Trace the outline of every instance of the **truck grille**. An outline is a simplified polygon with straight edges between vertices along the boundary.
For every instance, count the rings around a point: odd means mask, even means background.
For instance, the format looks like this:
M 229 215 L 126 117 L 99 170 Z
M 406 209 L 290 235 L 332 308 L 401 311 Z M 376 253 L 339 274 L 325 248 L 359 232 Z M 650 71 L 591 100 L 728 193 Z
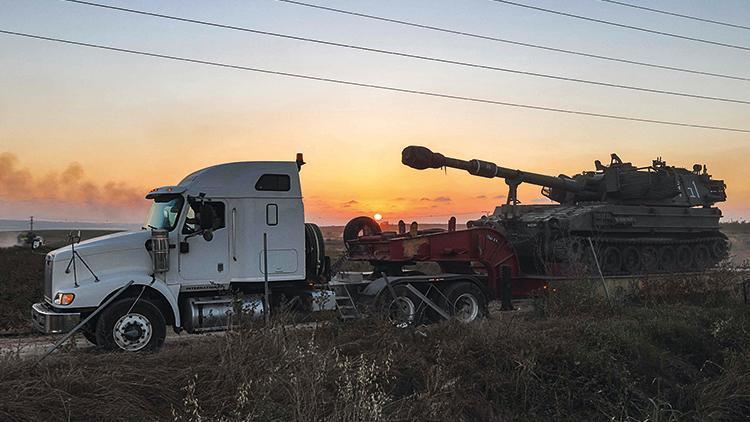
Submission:
M 44 294 L 47 301 L 51 302 L 52 298 L 52 279 L 53 265 L 54 255 L 47 255 L 45 259 L 44 278 Z

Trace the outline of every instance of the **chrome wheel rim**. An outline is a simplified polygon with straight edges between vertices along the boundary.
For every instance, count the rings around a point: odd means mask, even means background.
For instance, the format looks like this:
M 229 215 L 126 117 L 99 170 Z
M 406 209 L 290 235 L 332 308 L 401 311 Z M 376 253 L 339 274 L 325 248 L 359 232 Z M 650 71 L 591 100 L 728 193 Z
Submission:
M 468 293 L 464 293 L 457 298 L 454 305 L 454 316 L 460 321 L 466 323 L 476 320 L 479 315 L 480 311 L 479 303 L 477 299 L 474 295 Z
M 149 342 L 152 338 L 153 332 L 152 326 L 148 318 L 140 314 L 134 313 L 130 313 L 121 317 L 115 324 L 113 328 L 113 336 L 116 344 L 123 350 L 133 352 L 143 349 Z

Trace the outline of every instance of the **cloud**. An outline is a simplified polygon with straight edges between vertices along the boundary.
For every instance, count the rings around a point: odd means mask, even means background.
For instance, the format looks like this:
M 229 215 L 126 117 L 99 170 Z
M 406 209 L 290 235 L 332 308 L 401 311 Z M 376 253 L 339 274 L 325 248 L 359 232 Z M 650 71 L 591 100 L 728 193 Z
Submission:
M 444 196 L 439 196 L 431 199 L 426 197 L 423 197 L 419 200 L 421 201 L 425 201 L 444 202 L 450 202 L 451 200 L 451 198 Z
M 506 197 L 506 195 L 504 195 L 500 194 L 502 195 L 497 195 L 492 198 L 494 199 L 505 199 Z
M 475 197 L 477 199 L 483 199 L 487 198 L 486 195 L 480 195 Z
M 403 197 L 395 197 L 397 198 L 393 198 L 392 201 L 403 201 L 407 199 Z
M 342 207 L 346 208 L 350 208 L 351 206 L 359 204 L 359 202 L 355 200 L 350 200 L 342 204 Z

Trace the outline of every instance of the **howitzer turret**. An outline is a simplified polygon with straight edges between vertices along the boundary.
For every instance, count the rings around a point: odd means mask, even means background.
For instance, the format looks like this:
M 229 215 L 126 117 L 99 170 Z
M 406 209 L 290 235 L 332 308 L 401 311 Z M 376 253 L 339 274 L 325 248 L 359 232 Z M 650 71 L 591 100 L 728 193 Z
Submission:
M 719 229 L 720 210 L 712 206 L 727 199 L 723 180 L 713 180 L 705 165 L 695 164 L 691 170 L 667 165 L 660 157 L 645 167 L 637 167 L 612 154 L 608 166 L 596 161 L 594 170 L 581 172 L 572 176 L 552 176 L 501 167 L 491 162 L 474 159 L 466 161 L 445 156 L 420 146 L 409 146 L 402 151 L 402 163 L 418 170 L 448 167 L 465 170 L 475 176 L 504 179 L 510 188 L 506 205 L 497 207 L 492 215 L 468 222 L 468 226 L 490 226 L 503 233 L 517 249 L 523 271 L 530 273 L 559 273 L 577 263 L 591 263 L 596 258 L 604 274 L 629 274 L 678 271 L 682 272 L 701 271 L 718 263 L 728 256 L 728 242 Z M 518 205 L 517 188 L 521 182 L 541 186 L 541 194 L 560 205 Z
M 692 172 L 686 169 L 669 166 L 660 159 L 654 160 L 651 166 L 638 168 L 629 163 L 622 162 L 616 154 L 612 154 L 610 163 L 607 167 L 597 160 L 595 163 L 596 171 L 585 171 L 571 177 L 564 175 L 552 176 L 502 167 L 491 162 L 475 159 L 467 161 L 448 157 L 420 146 L 409 146 L 402 151 L 402 163 L 412 168 L 419 169 L 450 167 L 465 170 L 475 176 L 491 178 L 503 178 L 509 186 L 508 203 L 513 204 L 517 203 L 517 185 L 525 183 L 541 186 L 543 195 L 552 200 L 561 204 L 573 204 L 598 201 L 620 204 L 629 204 L 679 206 L 687 207 L 702 206 L 708 207 L 716 203 L 726 200 L 725 185 L 722 180 L 713 180 L 707 172 L 705 165 L 694 164 Z

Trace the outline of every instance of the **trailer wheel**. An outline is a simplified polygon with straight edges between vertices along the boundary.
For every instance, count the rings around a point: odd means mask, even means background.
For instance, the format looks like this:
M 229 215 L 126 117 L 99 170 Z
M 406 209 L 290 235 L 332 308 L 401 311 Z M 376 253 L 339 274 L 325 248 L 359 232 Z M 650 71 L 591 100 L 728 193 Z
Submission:
M 444 307 L 454 318 L 461 322 L 466 323 L 472 322 L 485 316 L 487 312 L 487 298 L 478 286 L 470 282 L 456 282 L 450 284 L 445 291 L 445 295 L 447 303 Z
M 392 287 L 396 296 L 394 297 L 388 290 L 384 291 L 379 300 L 379 308 L 384 316 L 395 326 L 400 328 L 404 328 L 421 323 L 424 312 L 425 304 L 404 285 L 396 285 Z
M 147 299 L 142 298 L 133 305 L 135 298 L 124 298 L 112 304 L 102 312 L 96 325 L 96 332 L 97 344 L 104 350 L 135 352 L 148 352 L 157 351 L 163 344 L 166 333 L 166 324 L 165 319 L 158 307 Z

